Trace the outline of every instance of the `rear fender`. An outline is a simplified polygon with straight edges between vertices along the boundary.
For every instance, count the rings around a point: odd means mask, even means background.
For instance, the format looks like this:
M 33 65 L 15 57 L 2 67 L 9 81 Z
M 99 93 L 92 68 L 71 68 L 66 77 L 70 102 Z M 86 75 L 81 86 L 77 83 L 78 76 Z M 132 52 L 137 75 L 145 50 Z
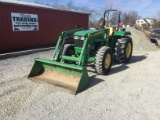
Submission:
M 114 52 L 116 43 L 118 39 L 124 36 L 131 35 L 131 32 L 127 31 L 115 31 L 112 38 L 111 43 L 109 46 L 111 47 L 113 52 Z

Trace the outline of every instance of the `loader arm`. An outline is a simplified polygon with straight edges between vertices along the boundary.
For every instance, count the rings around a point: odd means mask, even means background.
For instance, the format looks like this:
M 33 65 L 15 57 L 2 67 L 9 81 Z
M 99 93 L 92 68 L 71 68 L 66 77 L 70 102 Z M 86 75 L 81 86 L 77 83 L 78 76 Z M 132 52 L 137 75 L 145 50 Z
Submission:
M 89 35 L 87 36 L 86 37 L 84 41 L 84 44 L 82 48 L 82 51 L 80 55 L 78 65 L 80 66 L 84 66 L 88 63 L 86 62 L 87 60 L 87 55 L 88 51 L 87 48 L 89 47 L 87 47 Z
M 58 41 L 55 48 L 53 55 L 53 59 L 54 61 L 58 61 L 60 55 L 61 55 L 64 45 L 64 44 L 70 36 L 72 36 L 75 32 L 85 30 L 82 28 L 78 29 L 72 30 L 62 32 L 58 39 Z
M 79 66 L 86 66 L 89 60 L 91 60 L 93 63 L 95 59 L 94 59 L 92 55 L 90 55 L 90 51 L 92 50 L 92 52 L 95 50 L 90 48 L 94 48 L 96 45 L 96 43 L 103 43 L 105 46 L 107 43 L 106 38 L 109 31 L 108 29 L 102 29 L 104 30 L 96 31 L 86 31 L 86 34 L 85 34 L 81 36 L 86 38 L 85 39 L 83 43 L 83 47 L 81 48 L 75 48 L 77 49 L 81 49 L 81 53 L 79 57 L 77 58 L 79 58 L 78 63 Z M 80 33 L 79 34 L 80 36 Z

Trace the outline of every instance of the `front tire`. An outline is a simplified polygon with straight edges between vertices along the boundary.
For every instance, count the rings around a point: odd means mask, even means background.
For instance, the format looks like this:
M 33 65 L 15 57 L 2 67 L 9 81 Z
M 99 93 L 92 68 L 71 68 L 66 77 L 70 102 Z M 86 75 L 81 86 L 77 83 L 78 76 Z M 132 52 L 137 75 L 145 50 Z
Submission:
M 62 54 L 63 55 L 67 56 L 71 56 L 75 54 L 74 44 L 65 44 L 64 47 Z M 71 64 L 75 62 L 63 60 L 61 62 L 67 63 Z
M 101 75 L 108 74 L 111 68 L 113 57 L 111 56 L 113 56 L 111 48 L 107 47 L 108 46 L 104 46 L 100 48 L 97 52 L 95 59 L 96 59 L 95 62 L 95 69 L 97 72 L 97 73 Z

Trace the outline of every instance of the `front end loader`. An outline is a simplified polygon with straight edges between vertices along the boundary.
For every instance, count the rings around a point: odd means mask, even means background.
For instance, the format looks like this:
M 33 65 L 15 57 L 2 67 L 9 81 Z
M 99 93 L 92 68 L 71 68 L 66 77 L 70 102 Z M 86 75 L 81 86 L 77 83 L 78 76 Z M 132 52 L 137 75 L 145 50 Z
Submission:
M 116 30 L 111 32 L 111 27 L 105 27 L 105 28 L 98 30 L 85 30 L 82 28 L 77 29 L 73 30 L 63 31 L 60 35 L 53 54 L 53 58 L 52 60 L 48 60 L 40 58 L 36 58 L 34 64 L 28 77 L 30 79 L 34 81 L 39 81 L 45 82 L 59 86 L 65 88 L 71 92 L 71 93 L 76 94 L 81 91 L 85 89 L 89 84 L 90 82 L 87 70 L 87 65 L 90 61 L 95 63 L 95 69 L 98 74 L 105 75 L 109 72 L 114 58 L 115 58 L 116 61 L 121 63 L 124 62 L 126 63 L 129 62 L 132 52 L 132 41 L 130 37 L 126 36 L 130 34 L 130 32 Z M 120 12 L 117 10 L 109 10 L 105 12 L 104 17 L 105 17 L 108 12 L 112 11 L 116 11 Z M 105 21 L 103 22 L 104 26 L 105 26 Z M 71 41 L 72 39 L 72 42 L 68 42 Z

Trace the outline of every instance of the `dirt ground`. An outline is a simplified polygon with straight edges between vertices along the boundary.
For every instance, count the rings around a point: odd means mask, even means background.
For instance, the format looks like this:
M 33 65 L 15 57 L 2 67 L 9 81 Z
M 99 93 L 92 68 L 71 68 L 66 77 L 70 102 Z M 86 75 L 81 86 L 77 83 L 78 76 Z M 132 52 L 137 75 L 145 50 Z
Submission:
M 89 67 L 89 74 L 91 82 L 88 88 L 76 96 L 63 91 L 63 89 L 49 84 L 44 84 L 31 81 L 27 79 L 27 77 L 34 62 L 34 58 L 40 57 L 41 58 L 51 59 L 53 50 L 42 52 L 6 59 L 0 60 L 0 120 L 68 120 L 136 120 L 160 120 L 160 74 L 159 70 L 160 66 L 160 51 L 155 45 L 150 43 L 143 33 L 133 28 L 127 28 L 132 32 L 132 36 L 134 45 L 133 55 L 129 64 L 114 64 L 109 74 L 105 76 L 99 75 L 96 74 L 94 69 Z

